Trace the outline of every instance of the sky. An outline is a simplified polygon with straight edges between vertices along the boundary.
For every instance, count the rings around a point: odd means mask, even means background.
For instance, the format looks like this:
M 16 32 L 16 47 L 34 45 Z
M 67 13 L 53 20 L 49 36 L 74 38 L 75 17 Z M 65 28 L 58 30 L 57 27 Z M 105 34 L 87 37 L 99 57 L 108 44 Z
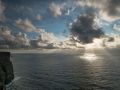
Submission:
M 47 33 L 51 33 L 58 37 L 62 39 L 64 39 L 60 37 L 65 37 L 69 35 L 71 32 L 70 28 L 75 21 L 77 21 L 77 18 L 86 14 L 89 16 L 89 14 L 94 14 L 94 21 L 98 27 L 102 28 L 103 32 L 110 35 L 113 34 L 120 34 L 120 0 L 0 0 L 0 23 L 1 27 L 5 27 L 9 28 L 10 32 L 10 33 L 14 34 L 19 33 L 24 33 L 27 37 L 31 39 L 35 39 L 38 38 L 39 35 L 38 30 L 43 30 Z

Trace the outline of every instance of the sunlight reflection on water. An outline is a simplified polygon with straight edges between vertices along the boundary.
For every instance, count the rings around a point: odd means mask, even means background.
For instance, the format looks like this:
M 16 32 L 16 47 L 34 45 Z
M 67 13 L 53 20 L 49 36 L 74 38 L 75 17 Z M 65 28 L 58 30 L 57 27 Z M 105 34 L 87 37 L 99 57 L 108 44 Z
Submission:
M 98 59 L 99 58 L 96 54 L 92 53 L 86 53 L 82 56 L 79 57 L 82 59 L 84 59 L 88 61 L 92 62 Z

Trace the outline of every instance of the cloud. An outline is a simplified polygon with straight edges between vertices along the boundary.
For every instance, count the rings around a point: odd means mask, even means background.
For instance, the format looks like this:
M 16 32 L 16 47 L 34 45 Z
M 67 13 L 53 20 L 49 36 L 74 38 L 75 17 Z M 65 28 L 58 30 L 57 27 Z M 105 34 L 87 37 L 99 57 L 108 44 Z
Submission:
M 109 2 L 107 8 L 104 10 L 108 11 L 108 13 L 107 11 L 108 15 L 115 17 L 120 17 L 120 0 L 109 0 Z
M 24 33 L 18 32 L 20 33 L 16 34 L 15 41 L 17 46 L 15 47 L 21 47 L 24 46 L 22 47 L 26 46 L 30 46 L 30 40 L 28 39 L 26 34 Z
M 104 35 L 103 31 L 98 27 L 100 26 L 97 26 L 95 20 L 94 20 L 96 16 L 95 15 L 95 14 L 90 13 L 88 14 L 83 14 L 77 17 L 77 18 L 72 24 L 70 29 L 71 33 L 71 35 L 72 35 L 78 39 L 79 40 L 81 41 L 79 42 L 86 43 L 92 43 L 94 38 L 99 38 L 103 35 Z
M 39 33 L 39 38 L 41 41 L 50 42 L 50 43 L 54 42 L 56 38 L 53 33 L 49 33 L 44 30 L 44 29 L 39 28 L 35 30 L 37 31 L 35 32 Z
M 7 43 L 7 44 L 11 45 L 14 44 L 14 40 L 15 38 L 11 33 L 11 32 L 8 27 L 1 27 L 0 30 L 0 37 L 4 39 Z
M 58 40 L 60 39 L 53 34 L 54 33 L 46 32 L 44 29 L 38 28 L 33 31 L 39 34 L 36 40 L 32 40 L 28 38 L 27 34 L 21 32 L 17 33 L 12 34 L 14 33 L 12 32 L 11 31 L 8 27 L 4 27 L 4 26 L 0 28 L 0 38 L 2 38 L 7 44 L 8 46 L 9 44 L 10 48 L 23 48 L 27 47 L 32 48 L 45 48 L 49 49 L 58 48 L 76 48 L 77 46 L 76 47 L 76 42 L 70 38 L 69 39 L 63 38 L 63 40 Z
M 49 5 L 49 9 L 55 18 L 56 17 L 63 15 L 62 14 L 62 7 L 63 9 L 62 5 L 56 4 L 53 2 Z
M 16 22 L 16 26 L 26 32 L 31 32 L 36 29 L 36 28 L 29 19 L 21 20 L 23 19 L 19 19 L 14 22 Z
M 20 47 L 18 48 L 26 46 L 30 46 L 29 39 L 28 39 L 26 34 L 25 33 L 21 33 L 21 32 L 15 35 L 13 35 L 8 27 L 4 27 L 4 26 L 0 28 L 0 37 L 11 47 Z
M 108 0 L 100 0 L 102 1 L 94 0 L 76 0 L 74 3 L 78 6 L 84 7 L 88 6 L 89 7 L 102 8 L 103 6 Z M 99 4 L 98 5 L 98 3 L 99 3 Z
M 42 17 L 39 13 L 36 17 L 37 20 L 42 20 L 43 19 L 43 15 Z
M 4 10 L 5 12 L 5 6 L 1 0 L 0 1 L 0 21 L 4 21 L 5 19 Z
M 65 14 L 66 16 L 70 15 L 70 11 L 69 8 Z
M 102 19 L 103 19 L 110 22 L 116 20 L 116 19 L 120 19 L 120 8 L 119 10 L 120 6 L 120 0 L 77 0 L 75 1 L 76 5 L 77 6 L 90 8 L 91 7 L 97 9 L 97 11 Z
M 35 44 L 35 47 L 46 48 L 52 49 L 53 48 L 75 48 L 76 46 L 75 47 L 75 42 L 73 42 L 69 39 L 63 38 L 63 40 L 60 40 L 58 36 L 57 38 L 53 33 L 47 32 L 43 29 L 39 28 L 35 30 L 37 34 L 38 32 L 39 34 L 39 35 L 36 41 L 37 42 L 32 43 L 34 47 Z M 70 44 L 74 44 L 74 46 L 72 45 Z
M 57 4 L 53 2 L 49 4 L 49 9 L 54 17 L 57 17 L 62 15 L 66 15 L 66 16 L 70 15 L 70 13 L 74 11 L 76 7 L 73 7 L 72 3 L 73 4 L 71 1 L 67 0 L 66 1 L 61 3 Z
M 119 31 L 120 31 L 120 24 L 114 24 L 113 27 L 114 30 Z

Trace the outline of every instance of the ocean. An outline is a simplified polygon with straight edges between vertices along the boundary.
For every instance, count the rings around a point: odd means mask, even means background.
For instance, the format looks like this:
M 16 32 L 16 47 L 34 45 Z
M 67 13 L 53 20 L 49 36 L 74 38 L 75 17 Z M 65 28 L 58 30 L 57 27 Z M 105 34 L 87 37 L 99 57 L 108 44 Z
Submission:
M 35 53 L 30 52 L 26 53 L 13 53 L 12 56 L 11 60 L 13 64 L 14 68 L 15 79 L 11 85 L 9 85 L 8 90 L 120 90 L 120 50 L 119 48 L 115 48 L 111 49 L 103 48 L 105 49 L 98 49 L 82 50 L 74 51 L 74 49 L 72 50 L 66 50 L 56 51 L 58 50 L 53 51 L 47 50 L 43 52 L 50 52 L 48 53 L 42 53 L 42 49 L 39 53 Z

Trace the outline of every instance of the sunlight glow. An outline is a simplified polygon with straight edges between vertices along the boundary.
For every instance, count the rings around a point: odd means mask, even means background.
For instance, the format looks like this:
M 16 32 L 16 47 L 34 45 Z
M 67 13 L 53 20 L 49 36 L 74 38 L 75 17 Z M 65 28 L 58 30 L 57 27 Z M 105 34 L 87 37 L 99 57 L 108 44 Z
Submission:
M 99 58 L 95 55 L 97 54 L 91 53 L 86 53 L 82 56 L 79 57 L 82 59 L 84 59 L 88 61 L 92 62 L 98 59 Z
M 87 44 L 85 45 L 85 49 L 89 49 L 98 48 L 103 48 L 103 40 L 101 39 L 95 39 L 94 38 L 93 43 Z

